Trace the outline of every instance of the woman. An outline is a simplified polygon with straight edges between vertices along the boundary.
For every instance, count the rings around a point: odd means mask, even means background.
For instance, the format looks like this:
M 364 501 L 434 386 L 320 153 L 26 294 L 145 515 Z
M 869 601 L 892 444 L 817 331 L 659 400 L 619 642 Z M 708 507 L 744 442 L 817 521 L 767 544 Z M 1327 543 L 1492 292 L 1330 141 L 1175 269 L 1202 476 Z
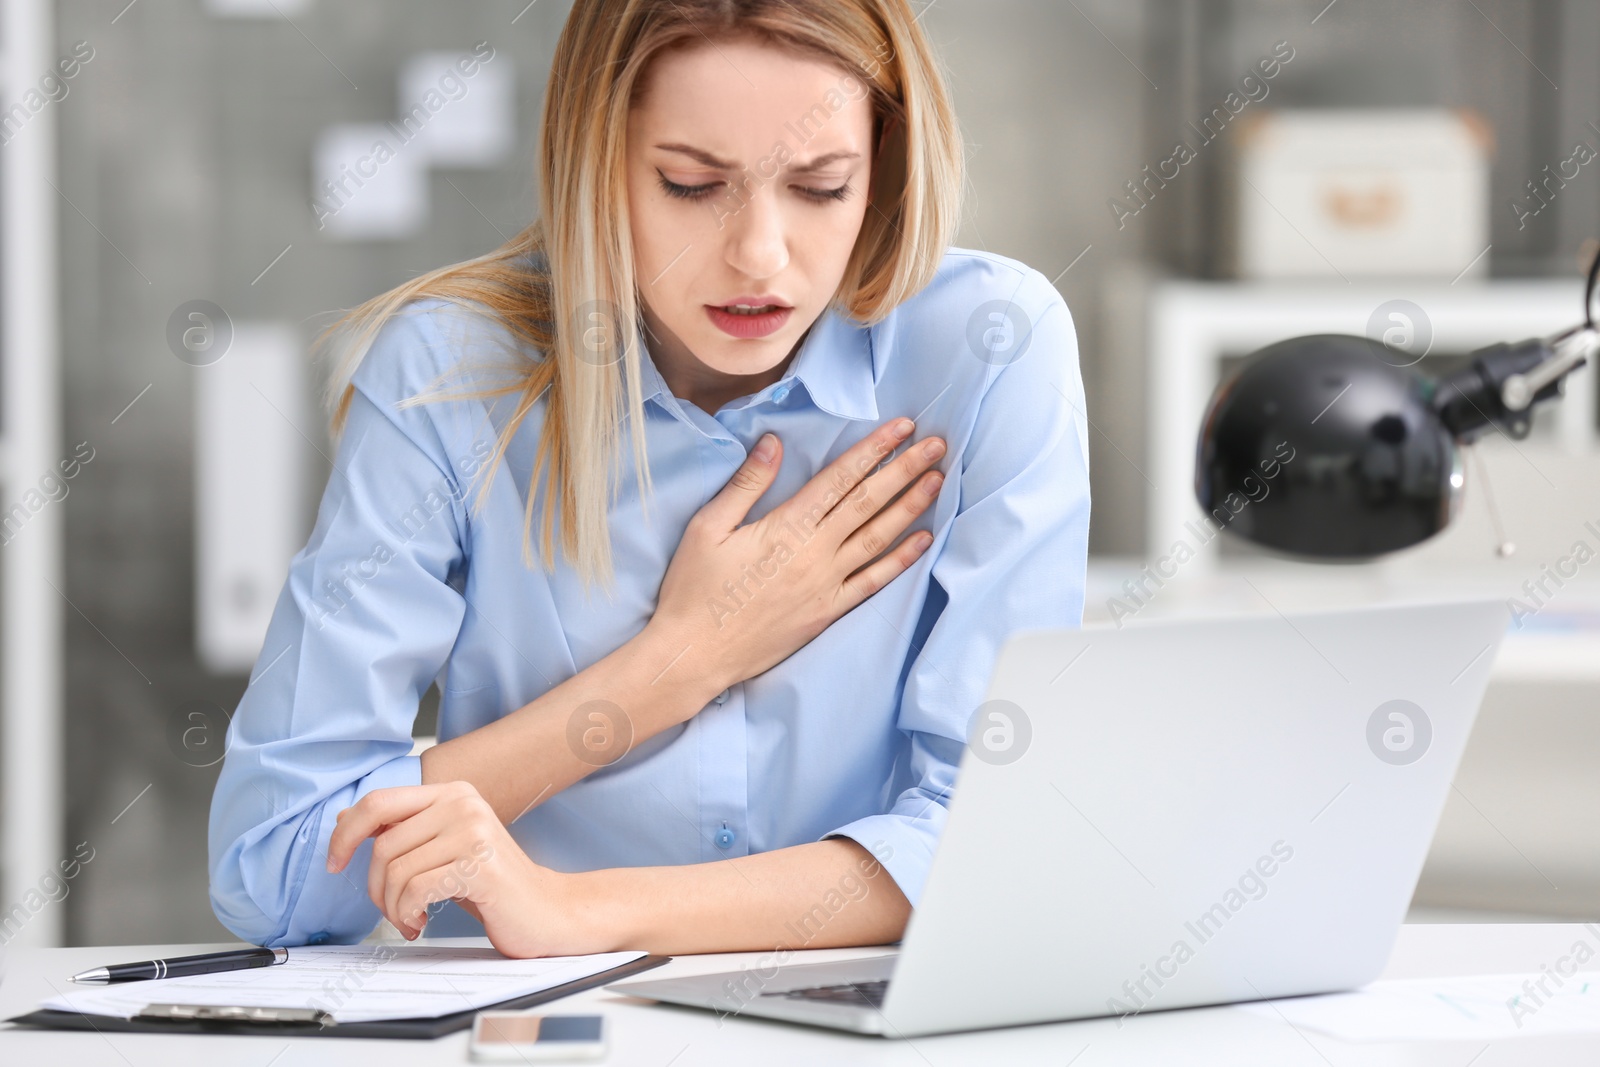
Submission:
M 330 389 L 339 448 L 309 544 L 294 558 L 256 669 L 234 718 L 210 821 L 212 905 L 239 937 L 265 945 L 359 941 L 385 916 L 407 936 L 482 932 L 511 957 L 630 948 L 672 953 L 875 944 L 899 938 L 929 868 L 964 743 L 1002 639 L 1013 630 L 1080 623 L 1089 503 L 1082 388 L 1068 309 L 1040 273 L 998 255 L 949 248 L 961 179 L 961 144 L 940 73 L 906 0 L 577 0 L 556 50 L 542 120 L 541 221 L 494 254 L 427 275 L 357 309 L 339 335 L 346 348 Z M 412 757 L 411 729 L 420 696 L 439 681 L 439 744 Z

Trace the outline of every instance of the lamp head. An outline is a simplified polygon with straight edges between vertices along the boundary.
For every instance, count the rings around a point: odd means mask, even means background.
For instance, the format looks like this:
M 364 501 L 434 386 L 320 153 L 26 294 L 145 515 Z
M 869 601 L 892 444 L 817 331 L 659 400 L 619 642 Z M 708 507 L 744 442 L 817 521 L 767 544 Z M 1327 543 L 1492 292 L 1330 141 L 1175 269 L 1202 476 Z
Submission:
M 1489 346 L 1471 353 L 1466 367 L 1437 380 L 1393 361 L 1396 352 L 1373 338 L 1327 334 L 1292 338 L 1264 348 L 1216 390 L 1201 425 L 1194 486 L 1199 503 L 1217 525 L 1271 550 L 1328 561 L 1360 561 L 1418 544 L 1442 531 L 1459 512 L 1464 479 L 1459 448 L 1494 428 L 1514 440 L 1529 435 L 1532 406 L 1561 397 L 1567 376 L 1596 358 L 1600 345 L 1594 298 L 1600 291 L 1600 245 L 1588 266 L 1582 324 L 1550 337 Z
M 1199 504 L 1217 525 L 1273 551 L 1334 561 L 1360 561 L 1420 543 L 1443 530 L 1459 511 L 1463 478 L 1459 448 L 1435 407 L 1436 383 L 1417 372 L 1388 362 L 1394 355 L 1379 342 L 1346 335 L 1315 335 L 1290 339 L 1264 348 L 1215 393 L 1202 423 L 1197 455 L 1195 489 Z

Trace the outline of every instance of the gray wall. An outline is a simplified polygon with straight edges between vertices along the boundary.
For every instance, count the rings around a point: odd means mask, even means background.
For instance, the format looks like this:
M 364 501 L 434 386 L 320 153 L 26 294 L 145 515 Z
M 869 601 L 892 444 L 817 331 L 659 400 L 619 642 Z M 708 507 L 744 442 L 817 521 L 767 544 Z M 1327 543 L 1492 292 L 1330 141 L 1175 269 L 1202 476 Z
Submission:
M 143 0 L 111 22 L 117 5 L 63 0 L 59 33 L 63 52 L 81 38 L 97 51 L 60 106 L 66 441 L 92 441 L 98 456 L 75 482 L 67 507 L 70 841 L 90 841 L 97 852 L 66 901 L 69 943 L 206 940 L 224 935 L 207 905 L 204 833 L 215 768 L 191 768 L 168 749 L 167 724 L 178 707 L 199 699 L 233 709 L 245 679 L 207 675 L 193 657 L 192 368 L 174 358 L 163 339 L 168 314 L 188 299 L 212 299 L 237 319 L 272 318 L 298 323 L 307 341 L 328 315 L 428 268 L 484 252 L 527 223 L 533 201 L 532 142 L 550 51 L 569 5 L 555 0 L 503 2 L 322 1 L 290 22 L 215 20 L 194 0 Z M 1595 116 L 1593 16 L 1574 5 L 1493 0 L 1396 4 L 1341 0 L 1311 26 L 1320 3 L 1091 0 L 938 0 L 922 18 L 949 67 L 971 154 L 971 186 L 961 243 L 1018 257 L 1056 278 L 1078 321 L 1092 412 L 1096 552 L 1139 553 L 1140 398 L 1137 353 L 1116 343 L 1107 316 L 1129 274 L 1159 270 L 1211 272 L 1210 174 L 1204 171 L 1120 233 L 1105 205 L 1187 118 L 1205 112 L 1238 71 L 1285 38 L 1298 55 L 1277 86 L 1286 101 L 1466 104 L 1483 109 L 1501 133 L 1494 196 L 1501 204 Z M 521 147 L 506 167 L 434 174 L 431 227 L 414 241 L 338 244 L 319 237 L 308 203 L 310 145 L 330 123 L 385 120 L 395 112 L 394 68 L 419 49 L 464 49 L 485 38 L 518 69 Z M 1551 216 L 1519 235 L 1496 213 L 1496 272 L 1564 270 L 1600 211 L 1592 174 L 1571 195 L 1565 226 Z M 324 428 L 300 426 L 317 494 L 326 475 Z M 256 277 L 289 244 L 290 251 L 257 282 Z

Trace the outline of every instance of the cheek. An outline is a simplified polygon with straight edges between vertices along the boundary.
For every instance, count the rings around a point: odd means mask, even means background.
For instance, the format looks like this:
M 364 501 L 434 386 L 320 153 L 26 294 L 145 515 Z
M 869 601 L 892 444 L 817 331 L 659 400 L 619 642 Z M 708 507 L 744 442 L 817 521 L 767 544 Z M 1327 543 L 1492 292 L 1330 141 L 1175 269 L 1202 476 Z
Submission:
M 630 178 L 628 192 L 629 227 L 636 261 L 643 268 L 655 265 L 648 277 L 652 277 L 688 247 L 693 251 L 713 243 L 718 232 L 709 210 L 704 206 L 674 200 L 664 195 L 659 188 L 656 173 L 652 169 L 648 174 Z
M 865 194 L 859 197 L 854 210 L 847 222 L 843 223 L 841 228 L 845 231 L 847 245 L 853 246 L 855 238 L 859 235 L 864 223 L 867 213 L 871 210 L 868 206 Z
M 707 242 L 687 232 L 681 212 L 673 210 L 675 204 L 665 203 L 649 188 L 629 188 L 629 234 L 632 245 L 635 282 L 649 307 L 668 327 L 678 333 L 685 325 L 682 309 L 687 299 L 684 289 L 696 260 L 704 253 Z
M 869 208 L 863 196 L 829 210 L 814 211 L 795 230 L 796 246 L 808 247 L 820 266 L 824 263 L 841 273 L 857 242 Z
M 661 228 L 662 222 L 661 216 L 645 184 L 644 176 L 630 176 L 628 190 L 628 214 L 631 239 L 637 254 L 642 255 L 657 243 L 655 239 Z
M 853 175 L 850 179 L 851 195 L 845 202 L 831 206 L 831 209 L 819 211 L 818 215 L 827 217 L 820 220 L 818 232 L 826 232 L 835 243 L 843 242 L 847 254 L 859 234 L 868 215 L 872 213 L 870 194 L 874 175 L 871 170 Z

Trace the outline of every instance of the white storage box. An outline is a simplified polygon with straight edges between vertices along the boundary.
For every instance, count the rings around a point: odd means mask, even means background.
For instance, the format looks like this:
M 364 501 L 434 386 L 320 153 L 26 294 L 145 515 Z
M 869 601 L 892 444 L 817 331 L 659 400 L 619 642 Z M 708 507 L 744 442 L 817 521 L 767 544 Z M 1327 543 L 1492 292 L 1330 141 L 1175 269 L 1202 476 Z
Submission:
M 1326 277 L 1481 277 L 1487 275 L 1489 164 L 1493 142 L 1483 122 L 1466 110 L 1283 110 L 1263 112 L 1237 130 L 1233 192 L 1236 207 L 1235 264 L 1239 277 L 1256 279 Z

